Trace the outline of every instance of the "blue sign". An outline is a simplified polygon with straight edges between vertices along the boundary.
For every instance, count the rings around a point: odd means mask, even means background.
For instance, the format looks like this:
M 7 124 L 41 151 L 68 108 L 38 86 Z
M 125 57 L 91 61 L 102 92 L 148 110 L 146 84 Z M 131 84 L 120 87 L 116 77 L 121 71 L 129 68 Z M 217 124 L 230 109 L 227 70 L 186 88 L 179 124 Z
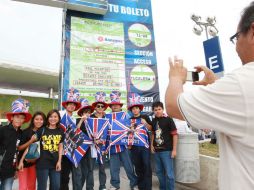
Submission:
M 223 72 L 224 71 L 224 67 L 222 57 L 221 50 L 220 46 L 219 39 L 218 37 L 213 37 L 215 38 L 212 38 L 203 42 L 205 56 L 206 62 L 206 66 L 210 69 L 215 73 Z

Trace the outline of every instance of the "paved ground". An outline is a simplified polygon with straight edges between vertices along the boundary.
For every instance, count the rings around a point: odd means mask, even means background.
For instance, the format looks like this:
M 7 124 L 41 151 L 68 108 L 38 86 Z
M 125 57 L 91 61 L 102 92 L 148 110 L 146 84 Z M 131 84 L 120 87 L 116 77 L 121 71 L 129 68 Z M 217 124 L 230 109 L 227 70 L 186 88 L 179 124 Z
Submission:
M 129 190 L 129 181 L 127 177 L 123 168 L 121 168 L 120 172 L 121 188 L 119 189 L 124 190 Z M 97 190 L 99 189 L 99 182 L 98 171 L 97 169 L 94 171 L 95 187 L 94 189 Z M 152 189 L 155 190 L 159 190 L 159 186 L 157 177 L 154 174 L 153 176 L 153 185 Z M 176 189 L 174 190 L 195 190 L 193 189 L 187 188 L 179 184 L 176 184 Z M 110 177 L 109 170 L 107 167 L 106 171 L 107 177 L 107 185 L 106 185 L 109 190 L 110 186 Z M 18 182 L 19 181 L 15 180 L 13 188 L 13 190 L 18 190 Z M 70 190 L 72 190 L 71 185 L 70 183 L 69 188 L 70 186 Z M 82 188 L 85 189 L 85 188 L 86 187 Z

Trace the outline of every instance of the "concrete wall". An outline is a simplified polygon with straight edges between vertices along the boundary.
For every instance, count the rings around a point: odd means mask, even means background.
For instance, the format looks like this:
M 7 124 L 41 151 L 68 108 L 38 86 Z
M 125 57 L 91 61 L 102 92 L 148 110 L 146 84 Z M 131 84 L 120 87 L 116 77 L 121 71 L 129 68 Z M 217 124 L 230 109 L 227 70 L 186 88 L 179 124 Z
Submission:
M 219 158 L 209 157 L 211 156 L 200 155 L 200 175 L 201 179 L 200 182 L 192 184 L 182 184 L 188 187 L 190 187 L 197 190 L 218 190 L 218 178 L 219 162 Z

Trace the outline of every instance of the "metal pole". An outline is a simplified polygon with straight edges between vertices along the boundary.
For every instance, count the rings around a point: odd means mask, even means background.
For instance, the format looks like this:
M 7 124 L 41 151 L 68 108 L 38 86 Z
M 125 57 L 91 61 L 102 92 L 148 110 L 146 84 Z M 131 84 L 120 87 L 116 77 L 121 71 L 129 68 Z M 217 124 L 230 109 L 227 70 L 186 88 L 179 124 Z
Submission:
M 65 33 L 66 25 L 66 15 L 67 9 L 65 8 L 63 9 L 62 18 L 62 39 L 61 52 L 61 56 L 59 72 L 59 88 L 58 93 L 59 91 L 58 96 L 58 107 L 59 111 L 61 109 L 61 105 L 63 97 L 62 95 L 63 93 L 63 83 L 64 71 L 63 66 L 64 68 L 65 52 L 66 37 Z
M 49 98 L 52 99 L 54 98 L 53 92 L 54 94 L 52 86 L 49 90 Z
M 205 26 L 206 37 L 207 41 L 209 38 L 207 29 L 207 25 L 203 25 Z

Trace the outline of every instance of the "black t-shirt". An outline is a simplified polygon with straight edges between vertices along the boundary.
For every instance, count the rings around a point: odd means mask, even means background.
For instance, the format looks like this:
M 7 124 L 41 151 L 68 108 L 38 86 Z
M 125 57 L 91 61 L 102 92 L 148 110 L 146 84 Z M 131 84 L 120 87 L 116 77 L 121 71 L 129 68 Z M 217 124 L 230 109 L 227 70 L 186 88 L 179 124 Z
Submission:
M 81 131 L 85 134 L 88 135 L 85 125 L 85 124 L 83 121 L 80 127 Z M 81 119 L 82 118 L 78 118 L 76 121 L 76 125 L 78 125 Z
M 21 137 L 22 132 L 19 127 L 16 131 L 14 128 L 11 123 L 9 125 L 1 127 L 0 128 L 0 154 L 3 155 L 5 151 L 5 155 L 3 159 L 2 163 L 0 167 L 0 179 L 3 180 L 14 176 L 16 168 L 17 156 L 18 151 L 17 150 L 17 146 L 19 145 Z
M 152 121 L 150 119 L 148 115 L 142 115 L 144 114 L 140 115 L 137 117 L 132 116 L 130 119 L 143 119 L 150 125 L 152 125 Z
M 31 138 L 35 133 L 35 131 L 34 131 L 30 128 L 26 128 L 28 129 L 23 130 L 20 143 L 19 145 L 22 145 L 29 141 Z M 35 164 L 33 163 L 29 163 L 25 161 L 27 160 L 24 160 L 24 167 L 26 168 L 31 166 Z M 21 151 L 19 151 L 18 160 L 20 161 L 21 158 L 25 150 L 25 149 Z
M 91 118 L 98 118 L 94 112 L 90 117 Z M 102 118 L 106 118 L 105 114 L 104 116 L 103 114 Z
M 172 151 L 173 147 L 173 133 L 176 133 L 176 129 L 177 130 L 174 122 L 172 118 L 168 117 L 163 117 L 157 118 L 155 117 L 152 121 L 152 130 L 154 133 L 154 140 L 153 145 L 156 152 L 165 151 Z
M 52 169 L 56 167 L 56 164 L 58 160 L 59 156 L 58 150 L 60 142 L 61 143 L 63 143 L 64 139 L 64 132 L 61 128 L 51 129 L 47 128 L 49 127 L 45 127 L 45 129 L 42 136 L 41 135 L 40 146 L 40 157 L 37 162 L 36 165 L 37 168 L 42 169 Z

